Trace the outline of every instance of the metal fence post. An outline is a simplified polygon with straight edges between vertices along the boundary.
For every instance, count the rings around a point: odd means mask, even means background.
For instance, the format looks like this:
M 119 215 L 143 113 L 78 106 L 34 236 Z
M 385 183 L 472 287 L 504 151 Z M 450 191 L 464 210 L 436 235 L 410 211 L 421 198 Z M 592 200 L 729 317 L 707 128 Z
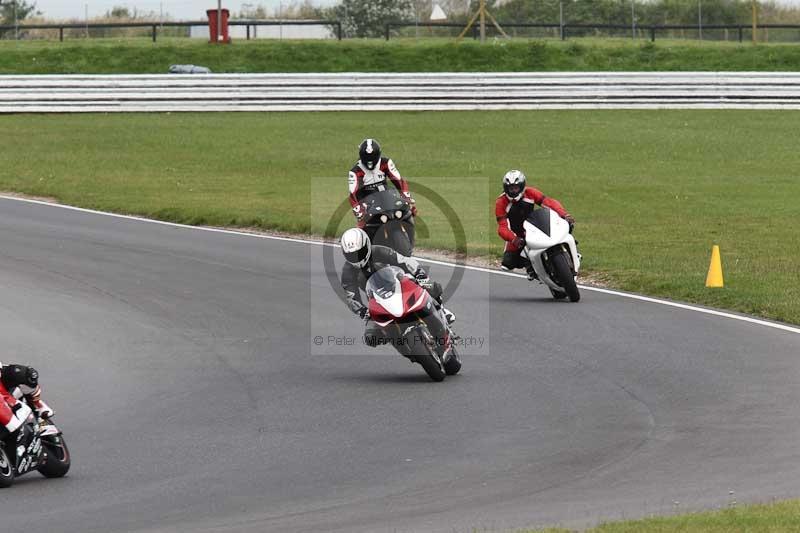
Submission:
M 479 36 L 478 31 L 478 27 L 474 24 L 473 23 L 472 29 L 473 39 L 476 40 L 477 40 Z
M 656 36 L 656 31 L 655 26 L 651 26 L 650 28 L 651 38 L 651 42 L 655 42 Z
M 59 27 L 59 39 L 62 43 L 64 39 L 64 30 L 63 26 L 61 27 Z
M 248 23 L 246 26 L 246 40 L 250 41 L 250 26 Z
M 157 25 L 153 24 L 152 27 L 152 42 L 154 42 L 154 44 L 157 40 Z
M 567 39 L 567 26 L 566 24 L 562 26 L 561 33 L 561 40 L 563 41 Z
M 341 41 L 343 36 L 342 31 L 342 26 L 341 21 L 337 21 L 336 23 L 337 29 L 337 40 Z
M 740 26 L 738 28 L 738 39 L 741 44 L 743 41 L 743 28 L 744 27 Z
M 385 26 L 385 40 L 388 41 L 390 40 L 390 23 L 386 23 Z

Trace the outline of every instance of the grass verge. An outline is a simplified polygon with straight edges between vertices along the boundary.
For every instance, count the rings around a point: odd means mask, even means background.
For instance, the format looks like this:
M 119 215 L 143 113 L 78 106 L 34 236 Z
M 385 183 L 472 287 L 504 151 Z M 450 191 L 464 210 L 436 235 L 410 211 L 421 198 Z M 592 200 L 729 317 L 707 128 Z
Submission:
M 800 153 L 796 148 L 797 112 L 765 111 L 539 111 L 531 112 L 204 114 L 21 115 L 1 117 L 4 164 L 0 169 L 0 189 L 54 198 L 69 204 L 193 224 L 254 227 L 302 233 L 323 233 L 334 209 L 347 196 L 346 174 L 355 159 L 357 143 L 366 135 L 375 135 L 411 182 L 430 187 L 454 208 L 465 228 L 470 255 L 498 256 L 502 245 L 495 232 L 493 205 L 503 173 L 510 168 L 523 168 L 532 184 L 560 200 L 575 217 L 586 273 L 607 279 L 611 285 L 627 290 L 740 311 L 800 324 L 800 233 L 795 228 L 800 215 Z M 419 245 L 431 248 L 452 248 L 455 242 L 442 213 L 430 201 L 420 198 L 421 221 L 425 226 Z M 726 285 L 723 290 L 703 287 L 712 244 L 720 244 Z M 352 222 L 348 215 L 340 222 L 339 230 Z
M 654 43 L 621 39 L 578 39 L 565 42 L 554 40 L 526 40 L 498 41 L 484 45 L 470 41 L 458 43 L 450 39 L 430 40 L 414 40 L 277 41 L 268 40 L 238 41 L 229 46 L 210 45 L 202 39 L 166 38 L 156 43 L 143 39 L 100 39 L 64 41 L 0 41 L 0 74 L 67 74 L 166 73 L 170 64 L 190 63 L 208 66 L 215 72 L 244 73 L 253 72 L 446 72 L 491 71 L 715 71 L 762 71 L 797 70 L 800 65 L 800 46 L 790 44 L 758 45 L 718 42 L 658 41 Z
M 800 531 L 800 501 L 795 500 L 769 504 L 742 506 L 717 511 L 667 517 L 657 517 L 639 520 L 604 523 L 594 528 L 589 529 L 584 533 L 754 533 L 780 533 Z M 547 529 L 537 533 L 569 533 L 564 529 Z

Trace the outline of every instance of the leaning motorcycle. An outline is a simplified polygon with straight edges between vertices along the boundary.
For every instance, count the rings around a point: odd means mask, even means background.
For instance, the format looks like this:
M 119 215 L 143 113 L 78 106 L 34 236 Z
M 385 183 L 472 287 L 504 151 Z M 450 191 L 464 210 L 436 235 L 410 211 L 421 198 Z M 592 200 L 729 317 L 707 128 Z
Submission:
M 400 354 L 421 365 L 432 380 L 438 382 L 444 380 L 446 375 L 455 375 L 461 368 L 461 362 L 455 346 L 455 338 L 441 311 L 428 291 L 413 277 L 396 266 L 387 266 L 372 275 L 367 282 L 366 291 L 369 301 L 368 306 L 371 319 L 382 329 L 387 339 L 393 344 Z
M 524 224 L 526 246 L 523 253 L 531 262 L 539 281 L 548 286 L 552 295 L 556 299 L 568 298 L 573 302 L 579 301 L 580 295 L 576 280 L 580 265 L 581 256 L 578 252 L 576 242 L 570 231 L 569 223 L 563 219 L 553 210 L 545 207 L 532 210 Z
M 376 189 L 361 200 L 365 215 L 365 230 L 373 243 L 386 246 L 405 256 L 412 256 L 415 240 L 415 234 L 414 219 L 410 205 L 395 188 L 389 188 L 380 184 Z
M 15 433 L 10 433 L 2 427 L 3 434 L 0 438 L 0 488 L 10 487 L 14 482 L 15 478 L 35 470 L 45 477 L 50 478 L 57 478 L 65 476 L 70 469 L 71 461 L 70 454 L 61 432 L 53 422 L 51 418 L 45 419 L 32 412 L 21 427 Z

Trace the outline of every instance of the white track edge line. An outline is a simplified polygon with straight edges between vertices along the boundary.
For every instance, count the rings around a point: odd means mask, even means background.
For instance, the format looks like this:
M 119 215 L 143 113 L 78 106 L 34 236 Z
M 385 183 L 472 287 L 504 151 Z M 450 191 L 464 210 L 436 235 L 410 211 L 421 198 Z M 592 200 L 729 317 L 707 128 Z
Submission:
M 31 199 L 4 195 L 0 194 L 0 199 L 10 200 L 92 214 L 186 229 L 241 236 L 322 246 L 338 247 L 337 244 L 315 240 L 294 238 L 232 230 L 203 226 L 195 226 L 146 218 L 138 216 L 120 214 Z M 789 332 L 800 334 L 800 328 L 747 316 L 670 301 L 651 297 L 591 286 L 579 285 L 581 289 L 662 305 L 745 322 Z M 457 268 L 461 267 L 467 270 L 497 275 L 521 278 L 526 278 L 526 276 L 509 272 L 418 257 L 418 259 L 427 263 Z

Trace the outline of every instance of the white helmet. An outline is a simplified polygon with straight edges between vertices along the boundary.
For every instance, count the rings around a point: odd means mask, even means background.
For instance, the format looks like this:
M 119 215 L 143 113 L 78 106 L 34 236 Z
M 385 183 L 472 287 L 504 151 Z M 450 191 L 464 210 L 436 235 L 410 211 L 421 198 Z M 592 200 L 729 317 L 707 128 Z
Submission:
M 358 267 L 364 267 L 367 263 L 371 254 L 371 243 L 368 235 L 363 229 L 357 228 L 351 228 L 344 232 L 341 238 L 341 246 L 345 259 L 350 263 Z
M 526 185 L 526 176 L 519 170 L 510 170 L 503 176 L 503 189 L 508 198 L 515 200 L 519 200 L 523 195 Z

